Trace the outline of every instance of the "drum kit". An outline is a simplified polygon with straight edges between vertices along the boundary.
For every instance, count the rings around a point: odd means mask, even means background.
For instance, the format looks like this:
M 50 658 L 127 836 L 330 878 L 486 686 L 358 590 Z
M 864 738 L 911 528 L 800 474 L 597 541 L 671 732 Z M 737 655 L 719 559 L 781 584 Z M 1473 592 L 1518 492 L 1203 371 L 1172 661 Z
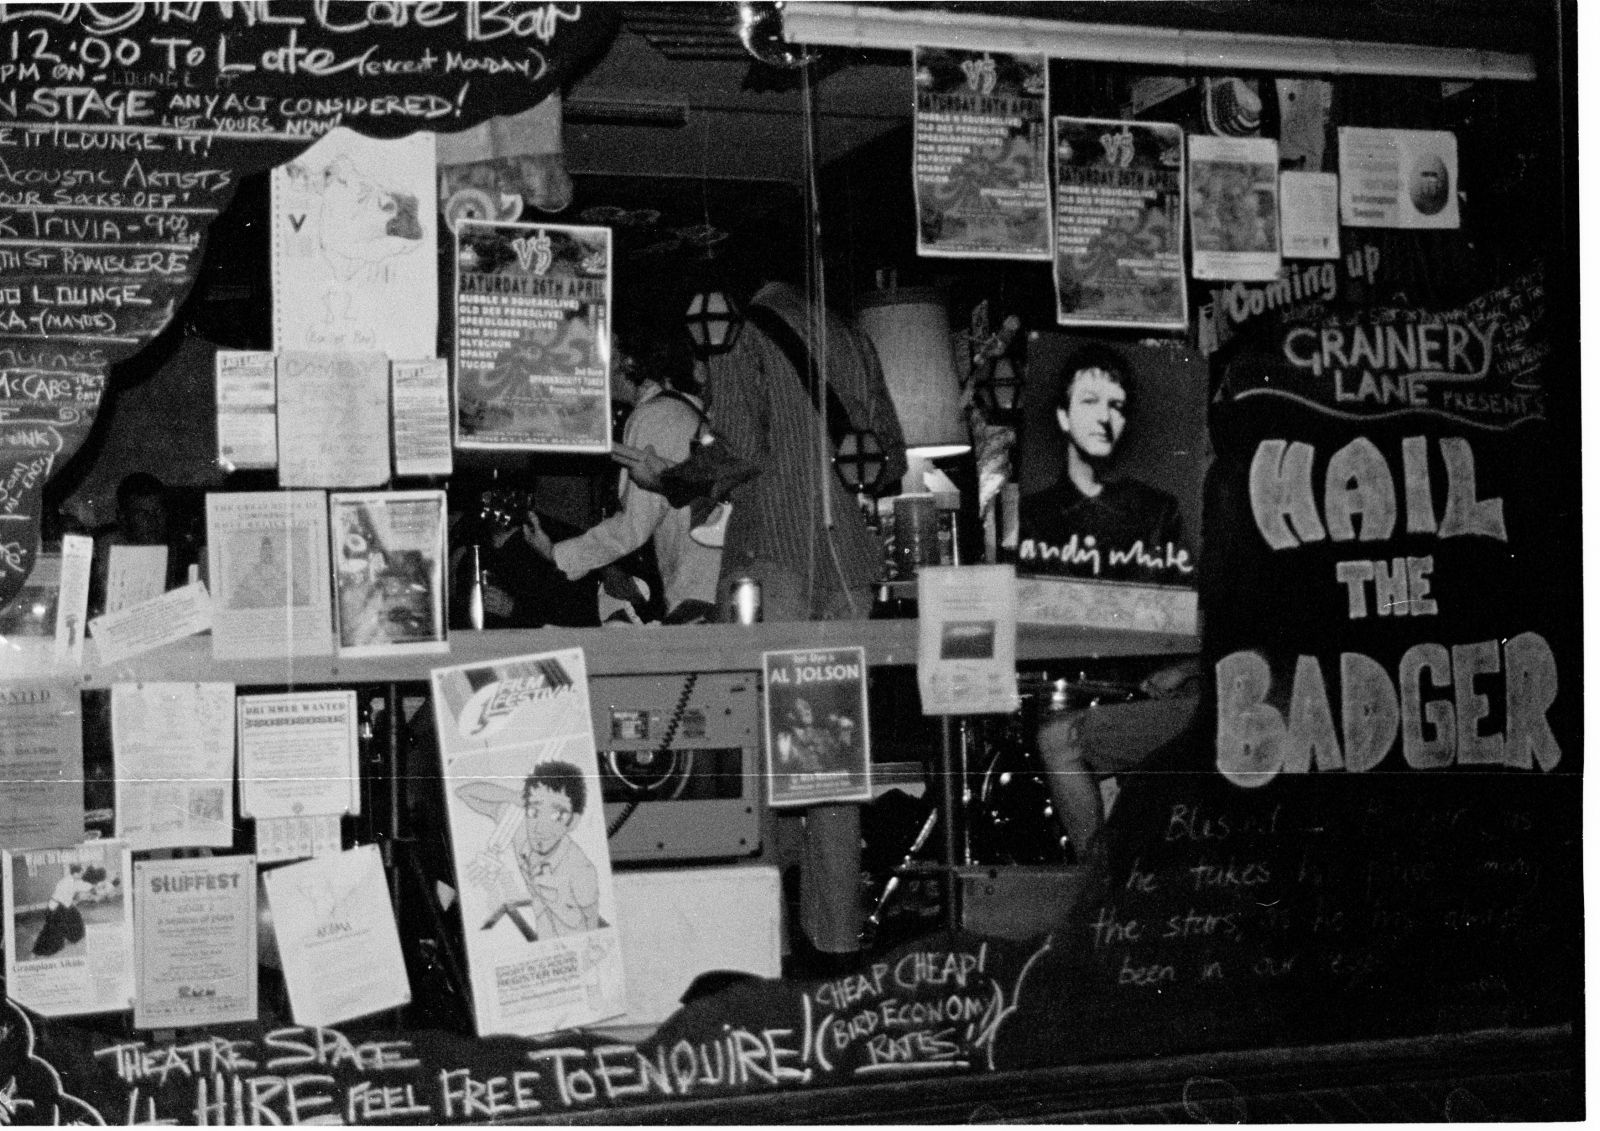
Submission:
M 1060 867 L 1078 864 L 1069 832 L 1056 808 L 1038 741 L 1040 729 L 1062 714 L 1076 713 L 1083 742 L 1100 751 L 1114 750 L 1117 765 L 1133 763 L 1174 739 L 1191 722 L 1197 697 L 1153 688 L 1149 679 L 1094 678 L 1083 672 L 1065 676 L 1055 671 L 1019 672 L 1020 709 L 1010 715 L 966 718 L 960 724 L 962 829 L 957 832 L 958 865 Z M 904 891 L 904 877 L 929 869 L 928 856 L 940 815 L 930 790 L 927 815 L 895 868 L 876 880 L 877 895 L 862 935 L 869 946 Z M 1115 789 L 1115 782 L 1102 786 L 1102 795 Z

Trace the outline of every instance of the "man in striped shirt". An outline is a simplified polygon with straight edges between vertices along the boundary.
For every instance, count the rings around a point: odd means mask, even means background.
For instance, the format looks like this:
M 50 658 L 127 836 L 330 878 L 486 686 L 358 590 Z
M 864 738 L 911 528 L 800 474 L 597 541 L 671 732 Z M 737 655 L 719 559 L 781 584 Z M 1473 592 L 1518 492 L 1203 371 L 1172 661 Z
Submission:
M 707 411 L 719 436 L 737 454 L 762 466 L 762 473 L 734 490 L 724 547 L 719 592 L 726 608 L 732 583 L 746 576 L 761 582 L 765 621 L 866 618 L 870 609 L 872 584 L 882 571 L 882 548 L 832 467 L 823 406 L 834 400 L 852 428 L 876 434 L 886 459 L 883 482 L 897 482 L 906 470 L 905 440 L 874 349 L 865 335 L 789 283 L 773 282 L 760 289 L 748 305 L 745 326 L 733 348 L 708 362 Z M 846 968 L 859 950 L 860 809 L 853 804 L 813 805 L 800 819 L 800 919 L 806 937 L 825 965 Z M 779 856 L 797 831 L 787 814 L 778 823 Z

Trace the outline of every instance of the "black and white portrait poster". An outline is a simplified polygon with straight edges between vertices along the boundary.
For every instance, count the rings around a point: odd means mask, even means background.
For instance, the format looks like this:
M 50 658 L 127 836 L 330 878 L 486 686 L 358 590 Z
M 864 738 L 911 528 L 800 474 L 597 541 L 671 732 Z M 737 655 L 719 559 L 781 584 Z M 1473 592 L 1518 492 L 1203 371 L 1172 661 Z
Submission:
M 766 750 L 770 805 L 778 807 L 872 799 L 864 649 L 851 648 L 763 653 Z
M 1062 333 L 1034 335 L 1029 341 L 1020 473 L 1021 499 L 1017 568 L 1020 575 L 1191 587 L 1196 582 L 1201 485 L 1206 462 L 1205 406 L 1207 382 L 1205 363 L 1180 343 L 1120 341 Z

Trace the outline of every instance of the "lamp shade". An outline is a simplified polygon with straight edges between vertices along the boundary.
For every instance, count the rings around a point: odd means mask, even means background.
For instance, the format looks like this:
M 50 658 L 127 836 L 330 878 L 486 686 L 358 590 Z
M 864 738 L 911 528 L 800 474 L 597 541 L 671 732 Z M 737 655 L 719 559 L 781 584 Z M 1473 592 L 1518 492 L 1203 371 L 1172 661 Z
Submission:
M 940 293 L 930 288 L 899 288 L 866 294 L 859 305 L 858 324 L 874 345 L 911 454 L 931 458 L 957 454 L 971 447 L 962 411 L 959 382 L 954 369 L 946 309 Z

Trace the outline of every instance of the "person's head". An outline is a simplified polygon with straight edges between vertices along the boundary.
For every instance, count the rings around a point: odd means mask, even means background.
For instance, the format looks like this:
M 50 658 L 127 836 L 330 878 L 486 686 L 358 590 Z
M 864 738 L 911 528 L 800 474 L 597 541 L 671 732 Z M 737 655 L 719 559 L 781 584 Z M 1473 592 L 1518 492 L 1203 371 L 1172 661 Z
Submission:
M 569 833 L 584 810 L 586 799 L 586 786 L 581 771 L 575 766 L 562 760 L 540 763 L 525 780 L 522 792 L 522 801 L 525 824 L 531 843 L 537 851 L 548 853 Z
M 107 874 L 105 870 L 98 866 L 90 866 L 82 871 L 81 878 L 86 882 L 90 884 L 98 884 L 102 882 L 106 879 Z
M 167 539 L 168 515 L 165 484 L 151 472 L 133 472 L 122 479 L 116 492 L 117 526 L 130 543 L 140 545 L 162 545 Z
M 814 720 L 813 708 L 807 699 L 803 697 L 795 697 L 790 712 L 791 717 L 799 726 L 808 727 L 812 725 Z
M 1068 358 L 1062 372 L 1056 408 L 1056 418 L 1071 451 L 1088 464 L 1097 466 L 1109 461 L 1119 445 L 1132 409 L 1133 383 L 1131 367 L 1122 355 L 1109 347 L 1091 343 Z

